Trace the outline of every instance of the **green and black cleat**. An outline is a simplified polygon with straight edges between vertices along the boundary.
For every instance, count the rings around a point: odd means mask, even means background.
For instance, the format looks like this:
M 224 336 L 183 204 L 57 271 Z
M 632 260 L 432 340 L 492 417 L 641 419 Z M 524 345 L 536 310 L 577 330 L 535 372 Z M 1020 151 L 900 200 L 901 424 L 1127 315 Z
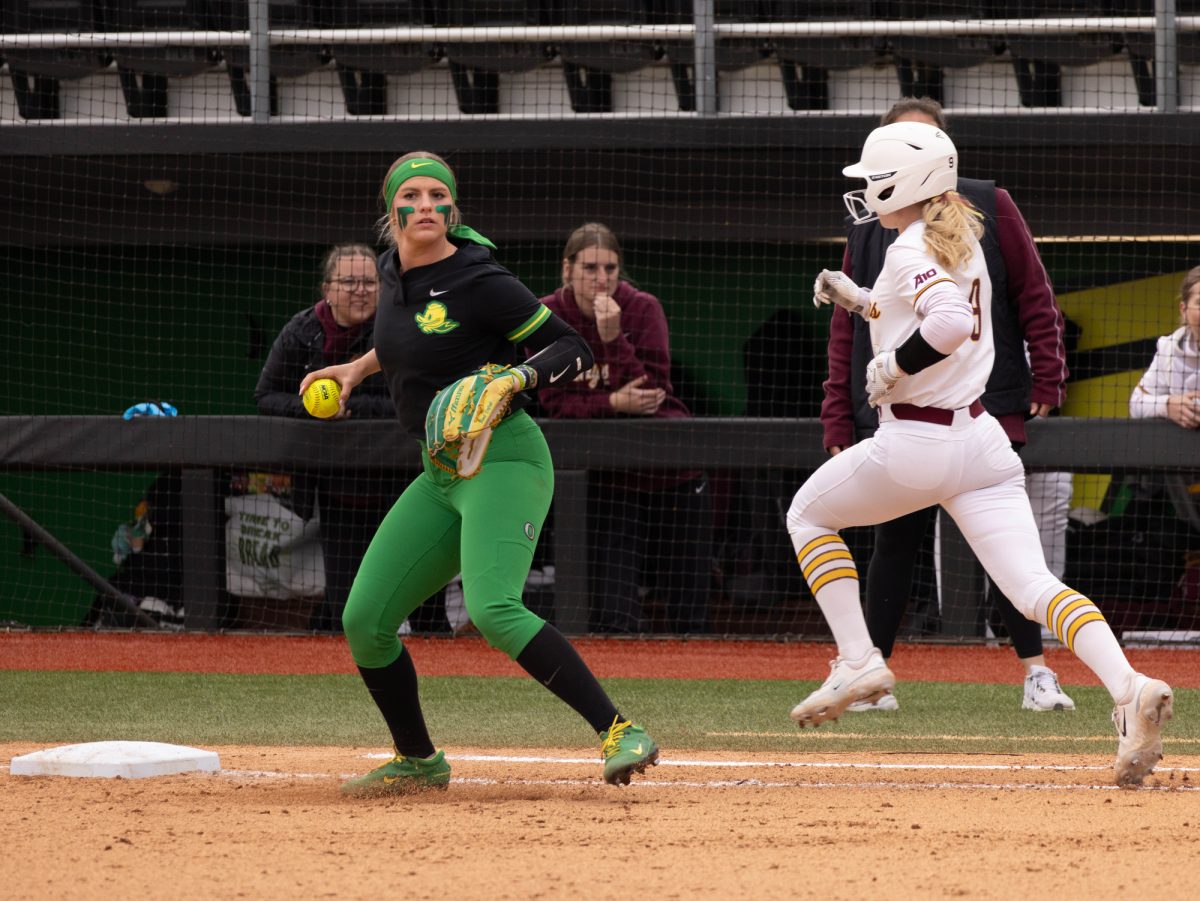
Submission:
M 373 797 L 410 795 L 433 790 L 447 790 L 451 769 L 442 750 L 427 758 L 410 757 L 397 754 L 392 760 L 362 776 L 348 780 L 341 787 L 342 794 L 353 797 Z
M 607 731 L 601 733 L 601 751 L 604 764 L 604 778 L 607 783 L 615 785 L 628 785 L 633 774 L 643 772 L 649 765 L 658 765 L 659 749 L 643 728 L 628 721 L 621 722 L 617 716 Z

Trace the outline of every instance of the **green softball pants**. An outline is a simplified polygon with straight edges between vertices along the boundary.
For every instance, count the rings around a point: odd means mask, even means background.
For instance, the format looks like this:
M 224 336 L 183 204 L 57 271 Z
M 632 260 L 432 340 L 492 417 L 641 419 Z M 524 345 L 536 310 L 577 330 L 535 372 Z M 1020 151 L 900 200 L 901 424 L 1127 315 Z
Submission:
M 554 478 L 552 461 L 541 429 L 521 410 L 497 426 L 480 472 L 469 481 L 439 469 L 423 452 L 424 470 L 403 492 L 384 519 L 363 558 L 343 613 L 343 627 L 355 663 L 366 668 L 388 667 L 403 651 L 396 630 L 418 606 L 461 572 L 465 605 L 473 622 L 489 644 L 515 659 L 545 622 L 525 608 L 521 599 L 536 544 L 552 499 Z

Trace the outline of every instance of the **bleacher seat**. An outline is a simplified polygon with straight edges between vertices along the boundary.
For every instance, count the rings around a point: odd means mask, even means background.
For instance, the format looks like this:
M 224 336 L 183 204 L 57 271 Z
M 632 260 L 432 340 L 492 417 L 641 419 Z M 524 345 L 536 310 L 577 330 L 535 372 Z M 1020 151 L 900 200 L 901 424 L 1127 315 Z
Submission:
M 499 113 L 499 75 L 533 71 L 553 57 L 553 48 L 546 44 L 526 41 L 495 42 L 458 43 L 448 42 L 445 48 L 460 109 L 464 114 Z M 443 0 L 438 5 L 439 24 L 461 27 L 522 27 L 545 25 L 548 19 L 548 5 L 540 0 Z
M 1157 102 L 1157 89 L 1155 81 L 1155 33 L 1150 32 L 1127 32 L 1126 43 L 1141 105 L 1154 106 Z M 1178 31 L 1177 36 L 1177 65 L 1200 65 L 1200 32 Z M 1117 11 L 1113 15 L 1134 16 L 1155 16 L 1155 0 L 1114 0 Z M 1176 16 L 1191 16 L 1200 15 L 1200 0 L 1176 0 Z
M 346 44 L 333 46 L 332 50 L 348 112 L 352 115 L 379 115 L 387 112 L 387 75 L 409 75 L 434 65 L 440 57 L 440 50 L 433 42 L 407 43 Z M 423 27 L 435 24 L 428 0 L 330 0 L 335 8 L 334 23 L 336 27 L 355 28 L 403 27 Z
M 270 108 L 272 116 L 278 114 L 278 78 L 292 78 L 304 75 L 325 65 L 329 59 L 328 50 L 320 45 L 276 45 L 270 47 Z M 273 29 L 299 29 L 328 27 L 333 24 L 328 18 L 329 0 L 268 0 L 268 26 Z M 222 48 L 238 113 L 244 116 L 251 115 L 251 94 L 248 82 L 250 51 L 248 45 L 239 45 Z M 249 5 L 247 0 L 210 0 L 210 26 L 216 30 L 244 31 L 249 29 Z
M 581 41 L 559 42 L 558 49 L 572 106 L 575 112 L 612 112 L 612 75 L 630 73 L 653 63 L 662 53 L 654 41 Z M 549 25 L 600 25 L 633 26 L 645 24 L 649 19 L 646 0 L 557 0 L 552 4 L 548 17 Z
M 694 79 L 694 41 L 664 41 L 663 47 L 670 62 L 671 71 L 680 110 L 693 112 L 697 106 Z M 715 47 L 716 67 L 718 72 L 732 72 L 754 65 L 769 56 L 768 42 L 758 38 L 719 38 Z M 716 22 L 728 24 L 742 22 L 747 23 L 771 21 L 770 0 L 714 0 L 714 18 Z M 647 0 L 647 14 L 649 22 L 668 24 L 691 24 L 694 20 L 693 0 Z
M 111 61 L 106 51 L 91 49 L 32 49 L 10 48 L 5 54 L 20 115 L 26 119 L 51 119 L 60 117 L 59 81 L 83 78 L 105 68 Z M 94 32 L 100 30 L 98 11 L 92 0 L 6 0 L 0 8 L 0 31 L 8 33 L 71 33 Z
M 137 118 L 166 116 L 168 111 L 168 77 L 191 77 L 213 67 L 220 60 L 216 49 L 201 47 L 117 47 L 112 48 L 112 54 L 117 66 L 129 116 Z M 103 0 L 107 5 L 103 16 L 106 30 L 124 32 L 187 31 L 208 29 L 209 22 L 205 0 Z
M 1200 31 L 1178 31 L 1177 36 L 1177 59 L 1180 64 L 1189 65 L 1200 65 Z M 1153 59 L 1155 54 L 1155 36 L 1153 31 L 1145 32 L 1130 32 L 1126 34 L 1126 43 L 1130 53 L 1144 59 Z M 1155 0 L 1113 0 L 1115 9 L 1112 15 L 1151 17 L 1155 16 Z M 1176 17 L 1200 15 L 1200 0 L 1175 0 Z
M 778 37 L 772 43 L 790 108 L 801 110 L 828 109 L 828 75 L 830 71 L 853 69 L 871 64 L 880 56 L 882 42 L 872 37 Z M 829 21 L 868 21 L 876 17 L 870 0 L 773 0 L 771 12 L 776 21 L 824 22 Z
M 944 69 L 969 68 L 990 61 L 998 55 L 1004 39 L 998 35 L 921 36 L 896 33 L 887 37 L 887 45 L 894 56 L 902 96 L 927 96 L 943 102 Z M 943 20 L 960 21 L 985 19 L 989 11 L 984 0 L 876 0 L 874 6 L 878 18 L 890 20 Z
M 411 74 L 435 64 L 441 55 L 433 42 L 412 43 L 341 44 L 332 48 L 333 55 L 339 64 L 358 70 L 399 75 Z M 336 10 L 334 23 L 338 28 L 420 27 L 434 24 L 429 8 L 430 4 L 422 0 L 346 0 L 332 4 Z
M 1118 33 L 1063 33 L 1013 34 L 1006 38 L 1007 49 L 1012 57 L 1022 105 L 1026 107 L 1062 106 L 1061 71 L 1063 66 L 1085 66 L 1115 56 L 1125 42 L 1125 35 Z M 988 0 L 992 18 L 1097 18 L 1111 16 L 1120 0 Z

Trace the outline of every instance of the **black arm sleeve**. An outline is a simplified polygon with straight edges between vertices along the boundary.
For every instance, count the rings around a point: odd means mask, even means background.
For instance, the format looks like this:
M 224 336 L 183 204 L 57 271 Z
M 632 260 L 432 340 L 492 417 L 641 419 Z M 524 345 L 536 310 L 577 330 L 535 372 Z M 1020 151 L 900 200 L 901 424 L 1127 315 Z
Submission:
M 895 350 L 895 362 L 905 373 L 912 375 L 937 363 L 949 356 L 934 349 L 923 337 L 919 328 Z
M 536 352 L 523 363 L 536 371 L 538 379 L 532 389 L 552 383 L 569 382 L 581 373 L 590 370 L 594 361 L 590 347 L 582 337 L 556 314 L 552 314 L 548 320 L 525 341 L 526 348 Z

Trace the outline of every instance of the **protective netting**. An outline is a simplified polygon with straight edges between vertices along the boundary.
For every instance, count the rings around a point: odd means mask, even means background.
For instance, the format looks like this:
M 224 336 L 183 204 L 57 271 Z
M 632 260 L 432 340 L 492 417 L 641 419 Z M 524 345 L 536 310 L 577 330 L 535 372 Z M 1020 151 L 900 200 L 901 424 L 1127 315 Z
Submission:
M 385 411 L 362 408 L 350 423 L 309 421 L 286 384 L 326 354 L 354 354 L 353 342 L 327 341 L 315 310 L 335 291 L 361 301 L 373 277 L 352 254 L 325 265 L 334 245 L 379 247 L 380 185 L 393 159 L 415 148 L 442 154 L 456 171 L 464 220 L 498 244 L 497 259 L 542 298 L 564 286 L 567 236 L 584 222 L 604 222 L 621 241 L 621 276 L 662 305 L 671 349 L 647 383 L 614 357 L 591 373 L 593 391 L 656 409 L 545 402 L 540 409 L 559 468 L 557 498 L 535 554 L 525 601 L 568 631 L 827 635 L 798 567 L 782 520 L 794 492 L 825 457 L 821 414 L 831 313 L 810 303 L 815 273 L 842 267 L 846 230 L 841 194 L 857 186 L 841 175 L 883 113 L 904 96 L 928 96 L 943 104 L 965 175 L 1004 187 L 1026 219 L 1065 320 L 1060 340 L 1070 374 L 1060 420 L 1030 430 L 1031 491 L 1051 566 L 1099 605 L 1125 639 L 1193 641 L 1200 637 L 1200 500 L 1194 415 L 1179 401 L 1141 407 L 1150 422 L 1130 423 L 1130 399 L 1164 337 L 1181 328 L 1180 287 L 1197 254 L 1200 3 L 1139 0 L 1008 2 L 739 2 L 668 0 L 241 2 L 230 0 L 6 0 L 0 20 L 0 186 L 0 243 L 9 352 L 0 433 L 0 493 L 66 549 L 58 551 L 18 514 L 0 518 L 0 620 L 35 626 L 133 625 L 134 613 L 79 571 L 94 571 L 157 622 L 192 628 L 333 629 L 365 543 L 393 498 L 416 474 L 420 458 Z M 1006 632 L 959 537 L 929 519 L 917 548 L 903 637 L 977 638 Z M 455 582 L 412 618 L 417 631 L 467 627 Z M 292 359 L 279 384 L 259 382 L 276 338 L 305 309 Z M 846 530 L 865 587 L 872 529 Z M 652 449 L 632 427 L 676 411 Z M 1200 390 L 1197 371 L 1162 391 L 1179 396 Z M 621 335 L 642 364 L 655 338 Z

